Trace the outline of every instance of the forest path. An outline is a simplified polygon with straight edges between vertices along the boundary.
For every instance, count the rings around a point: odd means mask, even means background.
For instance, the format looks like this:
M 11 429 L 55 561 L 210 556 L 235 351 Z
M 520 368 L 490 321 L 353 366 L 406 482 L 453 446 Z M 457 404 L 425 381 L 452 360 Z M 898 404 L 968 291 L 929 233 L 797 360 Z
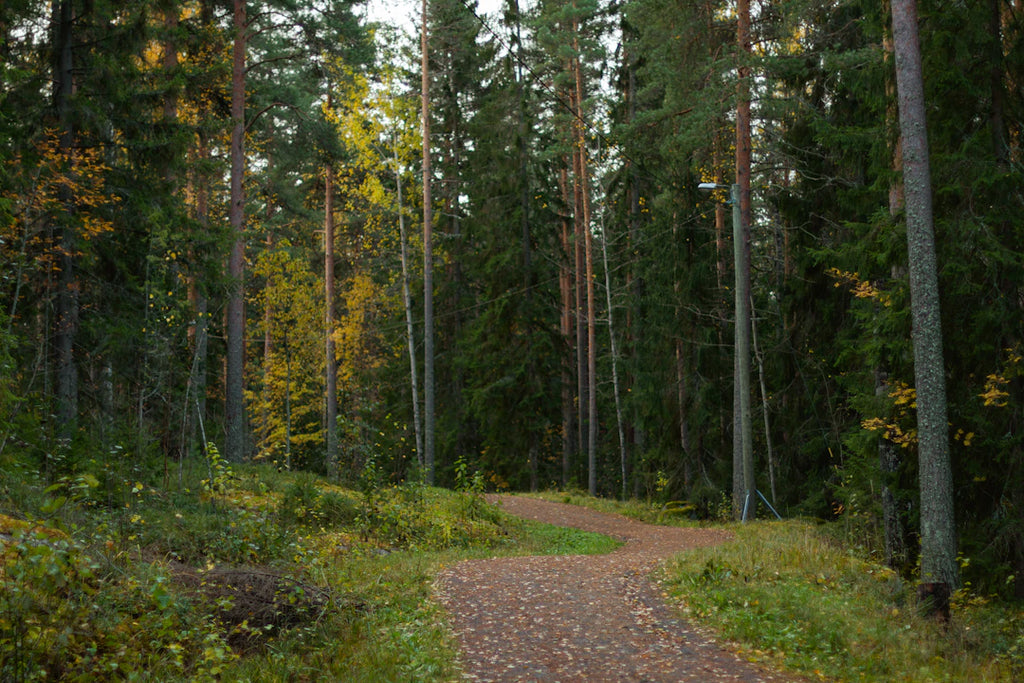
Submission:
M 641 682 L 792 681 L 797 678 L 764 670 L 736 656 L 670 613 L 648 576 L 662 560 L 687 549 L 718 544 L 731 538 L 726 531 L 658 526 L 577 506 L 515 496 L 488 497 L 510 514 L 561 526 L 602 533 L 623 541 L 624 545 L 608 555 L 507 557 L 462 562 L 443 571 L 437 580 L 437 595 L 449 614 L 462 655 L 465 681 Z

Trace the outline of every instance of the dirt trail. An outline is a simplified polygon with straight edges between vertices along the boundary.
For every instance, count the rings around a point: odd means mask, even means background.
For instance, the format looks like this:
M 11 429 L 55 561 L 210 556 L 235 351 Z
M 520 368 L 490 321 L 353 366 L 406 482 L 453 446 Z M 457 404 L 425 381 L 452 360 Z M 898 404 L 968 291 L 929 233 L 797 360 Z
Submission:
M 463 657 L 465 680 L 478 681 L 640 682 L 793 681 L 798 679 L 763 670 L 724 649 L 672 615 L 647 577 L 659 562 L 680 551 L 722 543 L 730 537 L 724 531 L 656 526 L 582 507 L 513 496 L 491 498 L 511 514 L 548 523 L 602 533 L 624 541 L 624 545 L 608 555 L 504 558 L 466 561 L 445 570 L 437 581 L 437 594 L 450 616 Z

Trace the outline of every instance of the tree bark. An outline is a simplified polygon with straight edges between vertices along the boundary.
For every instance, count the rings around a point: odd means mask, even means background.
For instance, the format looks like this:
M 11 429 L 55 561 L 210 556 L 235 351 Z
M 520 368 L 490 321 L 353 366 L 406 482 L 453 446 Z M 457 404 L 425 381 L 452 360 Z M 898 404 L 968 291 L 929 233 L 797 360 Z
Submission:
M 57 437 L 66 444 L 74 435 L 78 409 L 78 381 L 74 350 L 79 321 L 79 289 L 76 277 L 76 240 L 72 228 L 65 223 L 54 226 L 58 253 L 59 273 L 57 281 L 55 325 L 54 329 Z M 67 166 L 66 173 L 71 173 L 75 134 L 70 109 L 74 86 L 74 18 L 71 0 L 63 0 L 55 9 L 57 58 L 55 66 L 54 103 L 55 114 L 60 126 L 59 148 L 61 157 Z M 66 208 L 65 215 L 72 216 L 75 210 L 70 190 L 65 183 L 59 191 L 60 201 Z
M 990 80 L 991 102 L 989 116 L 993 151 L 999 170 L 1005 172 L 1009 165 L 1010 158 L 1008 141 L 1009 137 L 1006 122 L 1005 63 L 1002 41 L 1002 0 L 989 0 L 989 24 L 988 28 L 991 44 L 989 61 L 990 65 Z
M 423 447 L 422 423 L 420 411 L 418 389 L 418 373 L 416 357 L 412 298 L 410 289 L 408 237 L 404 219 L 404 209 L 401 172 L 398 157 L 396 139 L 395 143 L 395 166 L 399 227 L 400 233 L 403 291 L 403 299 L 405 311 L 408 349 L 410 366 L 410 382 L 417 464 L 421 468 L 425 466 Z
M 591 214 L 586 137 L 584 127 L 582 70 L 579 40 L 579 18 L 574 16 L 573 21 L 574 47 L 575 54 L 573 69 L 575 81 L 576 143 L 578 159 L 578 188 L 582 213 L 579 224 L 583 239 L 585 269 L 587 358 L 586 374 L 587 378 L 587 432 L 586 436 L 588 455 L 588 488 L 590 495 L 597 495 L 597 438 L 598 432 L 596 378 L 596 303 L 593 261 L 593 238 L 590 226 Z
M 943 596 L 959 585 L 956 548 L 941 322 L 933 220 L 930 170 L 922 70 L 915 0 L 892 0 L 891 4 L 904 175 L 917 410 L 921 512 L 921 582 L 927 593 L 936 597 L 940 614 Z
M 745 62 L 751 52 L 750 33 L 751 21 L 749 0 L 737 0 L 737 37 L 740 53 L 736 123 L 736 184 L 739 196 L 732 196 L 734 214 L 739 211 L 739 234 L 735 235 L 736 299 L 736 349 L 737 397 L 733 404 L 738 404 L 743 487 L 744 508 L 742 512 L 742 519 L 753 518 L 756 512 L 757 500 L 754 472 L 750 399 L 750 312 L 751 280 L 750 275 L 751 183 L 751 113 L 750 68 Z
M 195 320 L 188 330 L 193 354 L 189 383 L 194 397 L 198 421 L 205 421 L 206 415 L 209 309 L 207 297 L 195 273 L 190 273 L 188 296 Z M 199 162 L 196 166 L 190 181 L 194 185 L 193 192 L 195 199 L 195 219 L 204 234 L 209 224 L 209 185 L 206 172 L 198 170 L 205 167 L 210 153 L 204 136 L 200 134 L 197 142 L 196 153 Z M 195 443 L 200 440 L 200 451 L 206 447 L 199 437 L 199 425 L 195 424 L 188 429 L 188 454 L 192 456 Z M 193 239 L 191 254 L 193 260 L 198 261 L 200 256 L 195 248 Z
M 906 569 L 909 561 L 906 530 L 902 510 L 908 502 L 900 498 L 897 482 L 902 459 L 901 448 L 883 435 L 879 440 L 878 450 L 880 471 L 882 479 L 881 496 L 885 561 L 887 566 L 901 572 Z M 902 148 L 899 130 L 899 114 L 893 68 L 892 76 L 886 75 L 886 137 L 889 142 L 891 165 L 894 175 L 889 187 L 888 198 L 889 213 L 894 222 L 906 206 L 902 179 L 903 171 Z M 887 395 L 890 389 L 886 367 L 887 359 L 883 359 L 875 370 L 875 396 Z M 883 48 L 887 66 L 891 66 L 894 58 L 894 48 L 891 30 L 886 30 L 883 39 Z M 888 0 L 885 0 L 885 13 L 891 12 Z M 894 279 L 897 269 L 893 268 Z
M 773 445 L 771 435 L 770 418 L 764 368 L 763 356 L 758 344 L 756 317 L 751 304 L 751 336 L 753 356 L 757 363 L 764 429 L 766 463 L 768 468 L 769 488 L 773 506 L 777 504 L 777 499 Z
M 610 275 L 607 252 L 608 232 L 604 219 L 604 211 L 601 215 L 602 234 L 601 240 L 602 257 L 605 281 L 609 339 L 611 354 L 613 386 L 620 454 L 621 496 L 624 501 L 628 494 L 628 482 L 627 478 L 628 462 L 625 428 L 620 387 L 619 364 L 620 363 L 618 346 L 615 331 Z
M 572 243 L 568 216 L 562 216 L 560 240 L 562 250 L 562 257 L 559 264 L 559 278 L 561 309 L 560 322 L 560 331 L 564 344 L 565 352 L 562 357 L 561 370 L 562 438 L 562 477 L 561 481 L 563 488 L 568 487 L 571 476 L 572 461 L 575 450 L 573 446 L 573 434 L 575 430 L 572 387 L 573 383 L 572 370 L 573 336 L 573 304 L 572 267 L 570 263 L 574 260 Z M 560 172 L 560 189 L 564 205 L 569 207 L 568 170 L 563 166 Z
M 693 475 L 691 440 L 687 410 L 689 400 L 688 393 L 688 381 L 686 373 L 686 361 L 683 339 L 675 339 L 675 371 L 676 397 L 678 406 L 679 426 L 679 441 L 683 462 L 683 471 L 684 489 L 688 494 L 691 490 Z
M 639 368 L 644 337 L 643 319 L 644 311 L 641 305 L 644 289 L 644 281 L 642 277 L 631 272 L 628 288 L 634 303 L 634 308 L 627 308 L 626 332 L 631 363 L 629 367 Z M 640 225 L 641 213 L 641 197 L 640 172 L 638 166 L 632 160 L 628 160 L 629 176 L 629 252 L 634 253 L 641 243 Z M 639 407 L 634 407 L 631 426 L 632 456 L 627 462 L 627 478 L 632 476 L 637 464 L 645 451 L 646 425 Z M 631 125 L 636 123 L 637 79 L 637 60 L 626 50 L 623 57 L 627 64 L 628 79 L 627 84 L 628 119 Z M 627 394 L 631 391 L 636 375 L 635 369 L 627 378 Z M 640 478 L 634 477 L 634 492 Z
M 337 368 L 334 337 L 335 325 L 334 268 L 335 264 L 334 243 L 335 222 L 334 217 L 334 174 L 333 165 L 328 164 L 325 170 L 324 273 L 325 299 L 325 347 L 326 403 L 325 427 L 326 435 L 326 470 L 329 477 L 337 478 L 339 471 L 337 420 L 338 409 Z
M 422 0 L 421 65 L 422 184 L 423 188 L 423 243 L 424 272 L 423 276 L 424 296 L 424 462 L 427 485 L 435 484 L 435 398 L 434 357 L 433 275 L 432 212 L 431 183 L 430 126 L 430 75 L 429 68 L 427 0 Z
M 523 66 L 525 59 L 522 48 L 521 27 L 522 20 L 518 0 L 511 0 L 512 19 L 514 23 L 513 32 L 516 50 L 516 91 L 518 103 L 517 115 L 519 166 L 518 170 L 519 182 L 520 224 L 523 273 L 523 283 L 525 294 L 525 311 L 528 320 L 532 319 L 533 297 L 533 279 L 530 215 L 530 191 L 528 170 L 529 152 L 527 139 L 529 130 L 527 120 L 527 106 Z M 530 415 L 529 439 L 530 437 L 529 458 L 530 491 L 536 491 L 539 487 L 539 442 L 541 437 L 536 426 L 536 418 Z M 532 392 L 537 375 L 536 363 L 532 354 L 529 359 L 526 382 Z M 527 329 L 527 334 L 532 335 L 534 331 L 532 322 Z
M 227 339 L 225 385 L 225 418 L 226 438 L 225 457 L 232 462 L 241 462 L 245 455 L 245 416 L 244 393 L 245 317 L 244 296 L 245 256 L 244 194 L 245 154 L 244 147 L 245 125 L 245 76 L 247 29 L 246 0 L 233 0 L 233 24 L 235 32 L 233 49 L 231 111 L 232 127 L 230 150 L 231 163 L 229 221 L 234 240 L 230 253 L 228 266 L 230 285 L 226 311 L 226 333 Z

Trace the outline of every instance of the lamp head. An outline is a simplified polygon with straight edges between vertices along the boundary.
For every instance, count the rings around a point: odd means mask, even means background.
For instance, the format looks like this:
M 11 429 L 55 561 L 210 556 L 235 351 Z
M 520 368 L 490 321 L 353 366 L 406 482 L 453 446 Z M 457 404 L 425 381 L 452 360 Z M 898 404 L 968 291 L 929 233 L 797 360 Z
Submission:
M 708 192 L 720 189 L 729 189 L 729 185 L 724 185 L 711 182 L 703 182 L 698 184 L 698 190 Z

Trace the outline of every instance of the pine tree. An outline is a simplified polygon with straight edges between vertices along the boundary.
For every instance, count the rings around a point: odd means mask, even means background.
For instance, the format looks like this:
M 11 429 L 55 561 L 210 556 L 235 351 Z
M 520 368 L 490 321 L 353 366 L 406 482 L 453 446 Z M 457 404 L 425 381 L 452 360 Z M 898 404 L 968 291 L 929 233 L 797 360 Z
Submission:
M 246 417 L 244 399 L 245 335 L 245 202 L 244 185 L 246 165 L 245 155 L 247 46 L 249 27 L 246 0 L 233 0 L 233 47 L 232 51 L 231 102 L 230 186 L 229 219 L 234 239 L 228 260 L 228 275 L 231 281 L 226 311 L 225 418 L 225 457 L 232 462 L 241 462 L 247 456 Z

